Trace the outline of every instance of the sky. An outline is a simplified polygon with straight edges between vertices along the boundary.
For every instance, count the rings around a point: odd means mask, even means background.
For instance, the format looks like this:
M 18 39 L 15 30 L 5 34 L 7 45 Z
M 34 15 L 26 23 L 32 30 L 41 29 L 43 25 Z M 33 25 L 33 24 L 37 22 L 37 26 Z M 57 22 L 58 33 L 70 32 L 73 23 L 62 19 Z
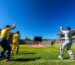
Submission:
M 50 38 L 54 39 L 59 37 L 56 34 L 60 32 L 60 26 L 62 26 L 66 28 L 68 26 L 72 28 L 73 30 L 75 27 L 75 0 L 0 0 L 0 29 L 4 28 L 7 24 L 11 25 L 12 27 L 15 22 L 17 27 L 16 26 L 16 30 L 15 28 L 12 32 L 15 32 L 19 30 L 21 33 L 21 38 L 23 38 L 28 37 L 32 39 L 33 38 L 35 37 L 33 36 L 42 36 L 43 38 L 52 39 Z

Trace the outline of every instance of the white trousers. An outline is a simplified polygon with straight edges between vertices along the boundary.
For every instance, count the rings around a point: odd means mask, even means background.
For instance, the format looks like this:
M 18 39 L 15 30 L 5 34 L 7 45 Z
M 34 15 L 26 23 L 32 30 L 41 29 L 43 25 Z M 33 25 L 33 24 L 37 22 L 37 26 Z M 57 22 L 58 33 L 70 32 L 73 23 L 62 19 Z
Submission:
M 71 49 L 72 43 L 72 41 L 67 39 L 67 40 L 64 41 L 64 44 L 63 42 L 60 48 L 60 56 L 63 57 L 64 57 L 64 48 L 66 48 L 70 57 L 73 57 L 74 55 Z

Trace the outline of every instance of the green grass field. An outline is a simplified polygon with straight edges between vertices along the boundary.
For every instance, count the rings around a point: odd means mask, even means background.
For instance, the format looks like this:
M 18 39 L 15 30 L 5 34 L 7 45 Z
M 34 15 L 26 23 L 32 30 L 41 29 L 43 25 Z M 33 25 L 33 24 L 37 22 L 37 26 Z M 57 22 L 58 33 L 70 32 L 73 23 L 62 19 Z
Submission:
M 67 53 L 65 49 L 65 59 L 63 60 L 58 59 L 59 51 L 59 49 L 60 45 L 56 45 L 53 47 L 49 46 L 51 45 L 47 45 L 46 44 L 47 48 L 28 48 L 27 45 L 20 45 L 19 52 L 19 53 L 20 54 L 16 55 L 11 54 L 11 58 L 12 60 L 8 62 L 3 61 L 5 60 L 0 60 L 0 65 L 14 65 L 12 64 L 17 65 L 75 65 L 75 61 L 74 60 L 70 60 L 69 57 L 68 53 Z M 72 49 L 75 55 L 75 46 L 72 46 Z

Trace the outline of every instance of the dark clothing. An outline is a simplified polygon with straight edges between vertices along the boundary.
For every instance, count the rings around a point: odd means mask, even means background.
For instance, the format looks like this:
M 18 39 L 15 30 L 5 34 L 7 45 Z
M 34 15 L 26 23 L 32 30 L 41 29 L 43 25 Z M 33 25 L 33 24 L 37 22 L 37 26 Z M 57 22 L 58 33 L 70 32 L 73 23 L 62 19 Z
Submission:
M 7 39 L 0 39 L 0 44 L 2 48 L 2 50 L 0 54 L 0 58 L 3 58 L 4 57 L 4 53 L 7 51 L 6 59 L 10 59 L 11 47 Z

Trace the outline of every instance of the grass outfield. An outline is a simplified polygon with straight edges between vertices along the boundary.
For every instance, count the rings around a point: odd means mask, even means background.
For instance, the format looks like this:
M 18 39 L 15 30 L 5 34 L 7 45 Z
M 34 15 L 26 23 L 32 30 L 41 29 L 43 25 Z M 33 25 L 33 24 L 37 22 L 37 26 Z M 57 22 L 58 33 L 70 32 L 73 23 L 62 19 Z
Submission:
M 5 60 L 0 60 L 0 65 L 14 65 L 12 64 L 17 65 L 75 65 L 75 61 L 73 60 L 69 60 L 69 56 L 67 52 L 66 51 L 65 49 L 65 59 L 63 60 L 58 59 L 59 51 L 59 49 L 60 45 L 56 45 L 53 47 L 52 47 L 48 45 L 48 47 L 46 44 L 46 48 L 29 48 L 28 46 L 24 45 L 20 45 L 19 52 L 19 53 L 20 54 L 16 55 L 11 54 L 11 57 L 12 61 L 8 62 L 3 61 Z M 75 46 L 72 46 L 72 49 L 75 55 Z

